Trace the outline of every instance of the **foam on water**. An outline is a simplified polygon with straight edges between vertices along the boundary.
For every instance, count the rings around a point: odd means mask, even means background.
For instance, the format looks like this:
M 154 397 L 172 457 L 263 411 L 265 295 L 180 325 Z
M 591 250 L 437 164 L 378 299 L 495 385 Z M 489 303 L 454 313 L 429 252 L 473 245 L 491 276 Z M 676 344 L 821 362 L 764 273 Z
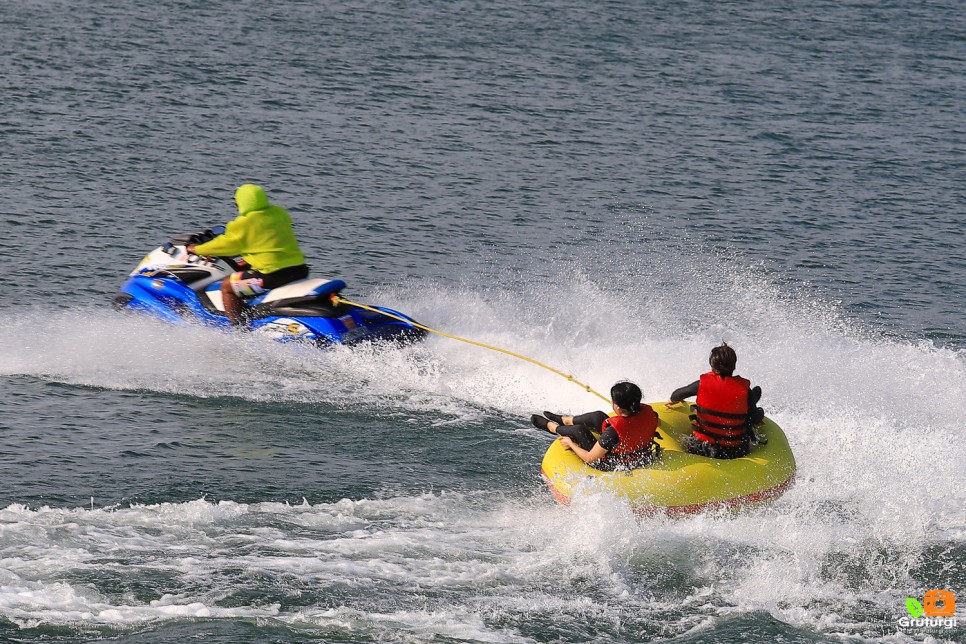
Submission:
M 570 510 L 533 497 L 504 500 L 487 495 L 427 494 L 414 497 L 352 500 L 313 505 L 211 503 L 206 501 L 96 510 L 8 507 L 0 512 L 2 530 L 0 606 L 6 618 L 20 625 L 88 623 L 123 629 L 148 623 L 189 618 L 239 618 L 268 620 L 298 631 L 363 634 L 390 641 L 410 641 L 433 634 L 475 641 L 533 642 L 527 623 L 551 624 L 563 612 L 569 617 L 553 628 L 577 637 L 594 633 L 685 634 L 722 624 L 738 613 L 763 611 L 802 629 L 870 638 L 896 613 L 916 582 L 908 577 L 916 554 L 907 550 L 912 544 L 878 537 L 858 520 L 793 500 L 744 515 L 708 515 L 680 521 L 656 517 L 638 519 L 622 504 L 601 496 L 580 498 Z M 853 559 L 853 565 L 866 567 L 855 585 L 831 568 L 837 558 Z M 148 591 L 122 579 L 140 579 Z M 28 534 L 33 547 L 23 548 Z
M 607 519 L 609 528 L 602 536 L 591 520 L 574 521 L 566 510 L 527 499 L 513 506 L 465 495 L 425 495 L 382 500 L 343 501 L 326 505 L 239 504 L 205 502 L 99 510 L 27 509 L 11 505 L 0 514 L 7 531 L 32 531 L 36 546 L 27 558 L 14 558 L 9 546 L 2 550 L 6 578 L 0 596 L 5 615 L 20 624 L 86 621 L 125 626 L 135 622 L 187 617 L 265 617 L 332 628 L 347 620 L 376 633 L 391 625 L 415 635 L 428 628 L 441 635 L 458 626 L 468 638 L 486 641 L 526 641 L 509 630 L 493 629 L 493 613 L 512 623 L 522 612 L 553 613 L 573 602 L 567 594 L 585 583 L 597 586 L 604 595 L 600 601 L 583 600 L 581 610 L 619 621 L 611 601 L 635 593 L 624 559 L 635 553 L 640 527 L 625 508 L 611 503 L 593 519 Z M 83 584 L 70 585 L 48 580 L 94 573 L 94 565 L 100 570 L 120 570 L 135 578 L 151 578 L 163 574 L 174 592 L 136 606 L 124 602 L 124 591 L 108 596 Z M 223 608 L 240 585 L 281 597 L 278 605 Z M 292 594 L 302 592 L 332 595 L 355 609 L 292 606 Z M 529 597 L 521 604 L 521 591 Z

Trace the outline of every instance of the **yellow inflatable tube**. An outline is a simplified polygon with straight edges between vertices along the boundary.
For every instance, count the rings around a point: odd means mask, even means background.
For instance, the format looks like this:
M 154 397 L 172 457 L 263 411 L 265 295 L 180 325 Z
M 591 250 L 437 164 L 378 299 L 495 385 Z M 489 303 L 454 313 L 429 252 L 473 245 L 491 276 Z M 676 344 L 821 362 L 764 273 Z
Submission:
M 542 462 L 542 474 L 558 502 L 566 504 L 581 490 L 606 492 L 626 500 L 638 513 L 664 512 L 671 515 L 686 514 L 715 509 L 759 504 L 777 498 L 794 482 L 796 464 L 785 434 L 774 422 L 768 419 L 755 431 L 768 443 L 755 445 L 748 456 L 729 460 L 712 459 L 687 453 L 682 446 L 683 439 L 691 433 L 691 402 L 680 403 L 669 408 L 662 402 L 650 404 L 660 417 L 659 432 L 663 437 L 657 441 L 663 448 L 662 456 L 649 466 L 629 471 L 604 472 L 590 467 L 571 451 L 565 450 L 556 439 L 548 450 Z

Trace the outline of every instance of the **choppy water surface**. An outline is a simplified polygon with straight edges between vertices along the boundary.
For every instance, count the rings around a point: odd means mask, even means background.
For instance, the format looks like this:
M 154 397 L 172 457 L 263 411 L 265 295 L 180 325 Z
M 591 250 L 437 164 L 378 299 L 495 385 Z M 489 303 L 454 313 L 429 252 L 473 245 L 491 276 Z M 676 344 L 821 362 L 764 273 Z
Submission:
M 966 17 L 954 2 L 682 3 L 153 3 L 36 1 L 3 4 L 0 62 L 3 205 L 0 212 L 0 640 L 21 642 L 171 642 L 199 638 L 220 642 L 963 641 L 964 626 L 926 631 L 900 626 L 906 599 L 940 587 L 966 595 L 966 451 L 960 439 L 966 392 L 964 133 Z M 251 179 L 291 211 L 314 273 L 343 277 L 353 299 L 393 306 L 437 328 L 516 351 L 561 368 L 604 392 L 616 379 L 631 378 L 656 402 L 702 371 L 709 348 L 723 339 L 739 349 L 739 372 L 763 386 L 766 411 L 788 432 L 799 466 L 797 485 L 770 508 L 678 520 L 636 517 L 616 500 L 589 492 L 569 508 L 555 505 L 538 474 L 548 439 L 525 422 L 534 410 L 594 410 L 598 400 L 557 376 L 520 361 L 434 336 L 419 346 L 317 352 L 115 314 L 108 301 L 139 257 L 170 235 L 228 219 L 233 186 Z

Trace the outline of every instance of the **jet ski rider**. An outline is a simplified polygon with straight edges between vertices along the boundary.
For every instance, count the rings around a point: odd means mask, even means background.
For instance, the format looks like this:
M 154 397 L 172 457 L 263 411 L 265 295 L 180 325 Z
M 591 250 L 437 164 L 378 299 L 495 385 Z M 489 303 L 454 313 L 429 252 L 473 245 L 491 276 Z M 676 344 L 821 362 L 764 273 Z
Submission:
M 258 295 L 293 281 L 306 278 L 309 272 L 295 237 L 289 213 L 282 207 L 270 204 L 262 187 L 252 184 L 244 184 L 235 191 L 234 197 L 240 216 L 227 224 L 224 233 L 205 243 L 187 245 L 187 252 L 204 256 L 230 257 L 240 255 L 252 268 L 232 273 L 221 281 L 221 293 L 226 315 L 233 326 L 244 325 L 242 298 Z

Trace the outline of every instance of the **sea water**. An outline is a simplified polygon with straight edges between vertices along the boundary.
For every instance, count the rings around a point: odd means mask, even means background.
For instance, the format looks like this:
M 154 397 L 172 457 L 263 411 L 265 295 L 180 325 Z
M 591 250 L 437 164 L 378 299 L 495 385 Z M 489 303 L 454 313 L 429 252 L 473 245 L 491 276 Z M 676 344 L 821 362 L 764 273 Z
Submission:
M 37 2 L 4 2 L 0 48 L 0 186 L 0 640 L 22 642 L 383 642 L 719 642 L 964 641 L 964 624 L 912 626 L 905 599 L 943 588 L 966 598 L 966 453 L 961 437 L 966 404 L 964 82 L 966 16 L 956 2 L 279 2 Z M 550 437 L 527 424 L 531 412 L 600 410 L 601 401 L 563 378 L 524 361 L 437 336 L 405 349 L 368 346 L 317 351 L 190 325 L 176 326 L 113 312 L 109 300 L 141 256 L 173 235 L 222 223 L 233 216 L 232 189 L 256 181 L 290 212 L 314 275 L 345 278 L 350 299 L 397 308 L 430 326 L 544 361 L 605 393 L 618 379 L 633 379 L 654 402 L 706 371 L 709 348 L 725 340 L 738 350 L 738 372 L 763 387 L 766 412 L 786 430 L 799 467 L 795 486 L 771 506 L 738 513 L 639 517 L 614 498 L 588 492 L 568 507 L 556 505 L 538 473 Z

